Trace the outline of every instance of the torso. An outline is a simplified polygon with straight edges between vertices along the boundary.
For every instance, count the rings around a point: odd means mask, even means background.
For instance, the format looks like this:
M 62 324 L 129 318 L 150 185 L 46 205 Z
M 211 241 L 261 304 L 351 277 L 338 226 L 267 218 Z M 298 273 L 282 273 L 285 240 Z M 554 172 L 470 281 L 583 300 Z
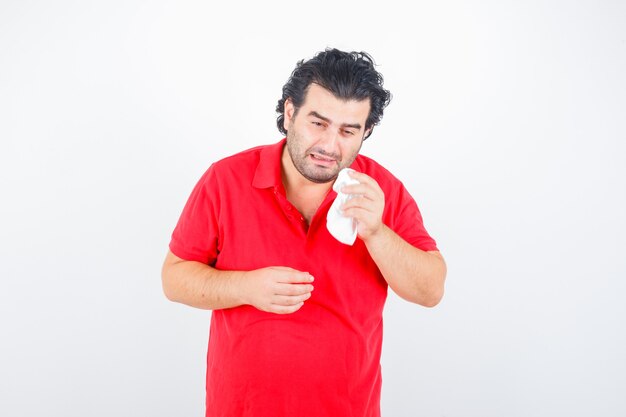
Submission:
M 278 159 L 280 149 L 275 145 L 248 151 L 215 163 L 195 189 L 174 233 L 170 246 L 173 252 L 182 258 L 212 265 L 217 269 L 246 271 L 273 266 L 282 266 L 308 272 L 315 277 L 313 293 L 300 310 L 292 314 L 280 315 L 265 312 L 248 305 L 213 311 L 207 356 L 207 416 L 216 417 L 229 416 L 324 415 L 380 417 L 382 329 L 382 315 L 387 292 L 387 284 L 361 239 L 352 246 L 342 244 L 329 234 L 324 217 L 333 201 L 326 197 L 331 184 L 299 184 L 290 188 L 272 168 Z M 402 185 L 373 161 L 361 156 L 356 160 L 354 168 L 375 178 L 391 203 L 405 210 L 385 209 L 382 220 L 399 235 L 410 237 L 419 249 L 434 250 L 434 243 L 423 229 L 419 212 Z M 295 207 L 306 218 L 309 226 L 305 231 L 299 217 L 292 214 Z
M 330 189 L 311 190 L 310 187 L 305 188 L 307 189 L 294 191 L 292 190 L 286 190 L 287 199 L 300 213 L 309 225 L 313 217 L 324 200 Z

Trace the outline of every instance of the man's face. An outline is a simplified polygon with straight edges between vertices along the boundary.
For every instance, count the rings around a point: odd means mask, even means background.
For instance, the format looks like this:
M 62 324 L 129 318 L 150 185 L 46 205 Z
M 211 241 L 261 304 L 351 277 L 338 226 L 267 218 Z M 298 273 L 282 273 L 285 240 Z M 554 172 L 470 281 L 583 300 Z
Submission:
M 365 125 L 370 109 L 369 99 L 358 101 L 344 101 L 335 97 L 331 92 L 316 84 L 311 84 L 306 95 L 304 102 L 296 114 L 295 108 L 289 99 L 285 104 L 285 113 L 284 126 L 287 131 L 287 148 L 292 161 L 298 172 L 308 180 L 317 183 L 326 183 L 334 180 L 340 170 L 351 165 L 358 154 L 365 134 Z

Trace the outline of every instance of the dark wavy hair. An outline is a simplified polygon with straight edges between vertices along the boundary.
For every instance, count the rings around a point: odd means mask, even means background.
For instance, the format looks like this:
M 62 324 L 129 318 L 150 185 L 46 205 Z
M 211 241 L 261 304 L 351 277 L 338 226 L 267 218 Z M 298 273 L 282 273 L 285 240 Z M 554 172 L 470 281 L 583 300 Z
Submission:
M 335 49 L 328 48 L 324 51 L 318 53 L 311 59 L 306 61 L 302 60 L 298 62 L 296 67 L 282 90 L 282 97 L 278 102 L 276 110 L 279 115 L 277 119 L 277 125 L 280 132 L 287 135 L 287 131 L 284 127 L 284 105 L 286 100 L 290 98 L 297 112 L 304 102 L 309 87 L 313 82 L 333 93 L 338 99 L 359 101 L 370 98 L 370 111 L 365 126 L 366 130 L 378 124 L 382 118 L 384 109 L 389 103 L 391 99 L 391 93 L 383 88 L 383 76 L 374 69 L 375 63 L 371 56 L 364 52 L 346 52 Z M 364 139 L 371 135 L 372 130 Z

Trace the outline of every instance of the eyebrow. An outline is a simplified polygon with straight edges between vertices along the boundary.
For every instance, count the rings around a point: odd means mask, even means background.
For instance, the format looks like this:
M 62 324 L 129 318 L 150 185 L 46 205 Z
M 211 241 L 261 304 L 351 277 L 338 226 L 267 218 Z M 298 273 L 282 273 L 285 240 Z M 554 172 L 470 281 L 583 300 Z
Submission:
M 320 119 L 328 123 L 333 123 L 330 119 L 326 117 L 321 115 L 315 111 L 308 112 L 308 116 L 312 116 Z M 342 127 L 354 128 L 358 130 L 362 128 L 361 124 L 357 123 L 351 124 L 344 123 L 343 125 L 342 123 Z

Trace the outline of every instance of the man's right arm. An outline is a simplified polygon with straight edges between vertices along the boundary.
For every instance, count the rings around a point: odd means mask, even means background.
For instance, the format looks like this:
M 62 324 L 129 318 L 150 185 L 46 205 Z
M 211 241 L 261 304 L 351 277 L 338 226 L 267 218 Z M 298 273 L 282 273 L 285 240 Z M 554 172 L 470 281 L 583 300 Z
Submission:
M 280 314 L 288 314 L 297 311 L 311 295 L 313 278 L 310 274 L 286 267 L 270 267 L 249 271 L 222 271 L 200 262 L 185 260 L 168 251 L 162 270 L 162 281 L 164 293 L 169 300 L 185 304 L 193 307 L 212 310 L 229 308 L 245 305 L 251 305 L 262 311 Z

